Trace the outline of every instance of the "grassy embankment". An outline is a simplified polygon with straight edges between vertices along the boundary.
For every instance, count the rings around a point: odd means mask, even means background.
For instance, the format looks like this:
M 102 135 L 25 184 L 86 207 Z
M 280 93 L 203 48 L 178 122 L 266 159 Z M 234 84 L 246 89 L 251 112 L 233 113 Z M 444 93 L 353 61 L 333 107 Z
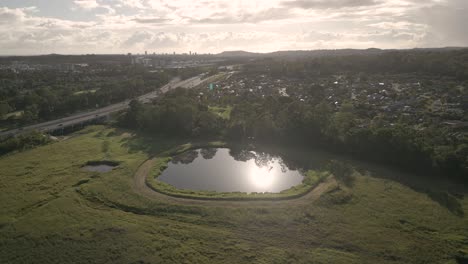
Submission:
M 121 131 L 100 127 L 92 127 L 66 140 L 0 158 L 0 263 L 453 263 L 468 250 L 468 217 L 453 213 L 425 193 L 391 180 L 377 178 L 367 173 L 356 174 L 353 186 L 334 186 L 318 199 L 299 203 L 294 200 L 278 203 L 264 202 L 238 202 L 230 206 L 223 202 L 209 202 L 210 206 L 177 203 L 167 199 L 150 199 L 133 190 L 133 175 L 139 166 L 152 155 L 165 152 L 185 142 L 163 138 L 146 139 L 132 136 Z M 82 171 L 81 166 L 90 160 L 117 160 L 121 164 L 109 173 L 97 173 Z M 457 202 L 465 213 L 468 209 L 467 196 L 456 195 Z M 440 186 L 433 186 L 440 192 Z
M 5 120 L 9 118 L 17 119 L 21 117 L 24 113 L 24 111 L 14 111 L 16 112 L 12 112 L 0 117 L 0 120 Z
M 84 90 L 78 91 L 72 94 L 74 95 L 78 95 L 90 93 L 91 94 L 96 93 L 97 89 L 93 89 L 89 90 Z
M 9 119 L 13 119 L 17 120 L 17 119 L 21 118 L 24 113 L 24 111 L 17 111 L 13 112 L 6 114 L 2 116 L 0 116 L 0 121 L 3 121 Z M 5 131 L 13 128 L 13 125 L 11 124 L 8 125 L 0 126 L 0 132 L 3 131 Z

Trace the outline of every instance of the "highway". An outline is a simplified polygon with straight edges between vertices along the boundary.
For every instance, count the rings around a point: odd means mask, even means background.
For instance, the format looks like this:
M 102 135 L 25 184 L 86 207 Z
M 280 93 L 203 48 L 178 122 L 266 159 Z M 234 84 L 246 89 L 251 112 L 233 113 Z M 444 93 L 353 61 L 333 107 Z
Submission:
M 101 108 L 92 111 L 74 114 L 70 116 L 54 120 L 32 125 L 27 126 L 2 132 L 0 132 L 0 138 L 16 135 L 29 131 L 36 130 L 44 132 L 53 131 L 62 128 L 68 127 L 85 123 L 85 122 L 105 117 L 112 113 L 123 110 L 129 107 L 130 100 L 126 100 L 126 101 L 114 104 Z M 161 88 L 147 94 L 145 94 L 136 98 L 143 103 L 149 102 L 160 94 L 165 93 L 172 89 L 179 87 L 186 88 L 191 88 L 196 86 L 205 81 L 203 74 L 182 81 L 177 78 L 172 80 Z

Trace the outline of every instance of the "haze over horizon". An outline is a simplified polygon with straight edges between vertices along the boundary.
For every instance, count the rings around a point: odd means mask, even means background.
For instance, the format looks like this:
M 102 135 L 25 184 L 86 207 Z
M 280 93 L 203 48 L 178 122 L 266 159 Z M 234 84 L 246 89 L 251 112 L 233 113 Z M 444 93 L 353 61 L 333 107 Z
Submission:
M 224 51 L 239 50 L 262 53 L 283 50 L 306 50 L 351 48 L 360 49 L 374 48 L 395 49 L 459 46 L 468 46 L 468 30 L 464 25 L 468 24 L 468 1 L 458 0 L 306 0 L 217 1 L 211 0 L 200 2 L 181 0 L 67 0 L 0 0 L 0 55 L 30 55 L 55 53 L 64 54 L 102 54 L 155 52 L 160 53 L 184 52 L 217 53 Z

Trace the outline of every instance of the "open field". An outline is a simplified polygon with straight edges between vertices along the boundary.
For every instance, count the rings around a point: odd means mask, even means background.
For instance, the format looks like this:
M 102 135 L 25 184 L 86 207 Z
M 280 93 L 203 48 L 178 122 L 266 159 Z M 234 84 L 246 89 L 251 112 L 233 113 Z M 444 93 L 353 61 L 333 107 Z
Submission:
M 128 132 L 100 126 L 94 126 L 78 132 L 65 140 L 22 152 L 0 157 L 0 263 L 455 263 L 468 253 L 468 200 L 464 191 L 449 193 L 444 190 L 430 192 L 364 172 L 358 174 L 350 187 L 332 182 L 309 198 L 304 196 L 299 204 L 293 200 L 280 202 L 268 201 L 197 201 L 150 194 L 139 189 L 135 172 L 144 169 L 151 170 L 152 166 L 141 167 L 149 158 L 160 155 L 188 141 L 156 137 L 151 139 L 135 136 Z M 87 161 L 110 160 L 121 162 L 117 168 L 107 173 L 88 172 L 80 169 Z

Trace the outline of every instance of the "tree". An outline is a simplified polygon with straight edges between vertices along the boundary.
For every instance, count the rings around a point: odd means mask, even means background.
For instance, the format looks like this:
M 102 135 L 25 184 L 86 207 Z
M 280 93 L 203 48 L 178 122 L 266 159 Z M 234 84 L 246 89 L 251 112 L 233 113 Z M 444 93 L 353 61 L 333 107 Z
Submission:
M 337 180 L 342 182 L 347 186 L 353 185 L 352 184 L 354 180 L 352 176 L 353 171 L 353 167 L 347 163 L 335 160 L 333 160 L 328 163 L 327 168 L 335 177 Z
M 142 115 L 144 107 L 143 106 L 138 100 L 132 100 L 129 104 L 129 109 L 126 113 L 123 118 L 123 124 L 128 127 L 138 129 L 139 125 L 138 121 Z
M 7 102 L 0 102 L 0 118 L 1 118 L 5 115 L 7 114 L 12 110 L 10 106 Z
M 201 111 L 198 116 L 198 121 L 197 119 L 195 130 L 194 128 L 193 134 L 196 136 L 201 136 L 203 137 L 217 135 L 220 133 L 221 123 L 220 118 L 213 114 L 213 113 L 206 111 Z

